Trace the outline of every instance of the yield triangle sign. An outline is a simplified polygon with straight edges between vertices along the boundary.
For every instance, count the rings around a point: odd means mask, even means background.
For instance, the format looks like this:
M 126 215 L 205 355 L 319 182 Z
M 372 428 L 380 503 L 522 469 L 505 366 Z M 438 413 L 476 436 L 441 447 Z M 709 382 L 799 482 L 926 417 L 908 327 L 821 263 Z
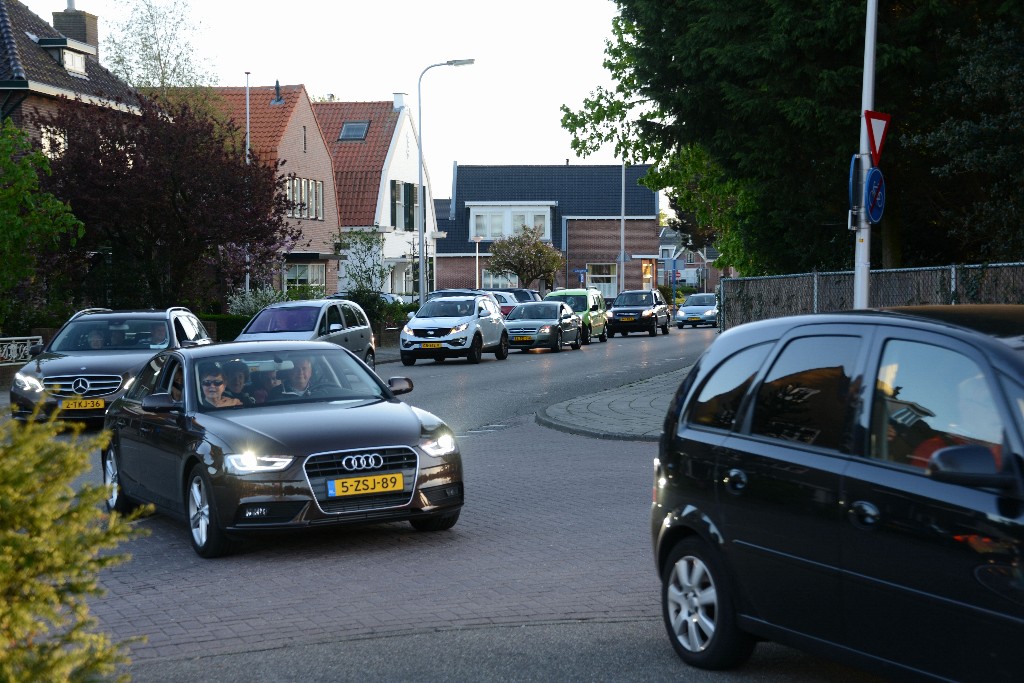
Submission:
M 888 114 L 865 110 L 864 114 L 866 121 L 867 131 L 873 163 L 876 167 L 879 165 L 881 153 L 891 116 Z

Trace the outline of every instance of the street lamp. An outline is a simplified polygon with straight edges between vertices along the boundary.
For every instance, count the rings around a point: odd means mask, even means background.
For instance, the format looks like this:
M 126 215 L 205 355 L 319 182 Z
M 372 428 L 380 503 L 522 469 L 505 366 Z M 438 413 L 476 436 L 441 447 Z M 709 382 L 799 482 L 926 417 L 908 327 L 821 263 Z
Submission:
M 424 305 L 426 301 L 426 199 L 423 176 L 422 110 L 422 102 L 421 89 L 423 76 L 430 69 L 441 66 L 460 66 L 473 64 L 475 59 L 456 59 L 430 65 L 421 72 L 418 80 L 417 95 L 418 117 L 418 161 L 420 217 L 419 230 L 419 295 L 420 305 Z
M 483 238 L 482 236 L 476 235 L 471 238 L 474 242 L 476 247 L 475 260 L 475 288 L 480 289 L 480 279 L 479 256 L 479 245 Z

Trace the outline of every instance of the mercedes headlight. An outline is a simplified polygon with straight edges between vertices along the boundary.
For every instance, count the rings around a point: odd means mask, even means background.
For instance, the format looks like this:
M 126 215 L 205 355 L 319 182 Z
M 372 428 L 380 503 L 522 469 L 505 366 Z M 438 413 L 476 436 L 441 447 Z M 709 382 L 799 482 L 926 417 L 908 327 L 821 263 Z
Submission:
M 14 377 L 14 386 L 24 391 L 39 393 L 43 392 L 44 388 L 39 379 L 31 375 L 16 373 Z

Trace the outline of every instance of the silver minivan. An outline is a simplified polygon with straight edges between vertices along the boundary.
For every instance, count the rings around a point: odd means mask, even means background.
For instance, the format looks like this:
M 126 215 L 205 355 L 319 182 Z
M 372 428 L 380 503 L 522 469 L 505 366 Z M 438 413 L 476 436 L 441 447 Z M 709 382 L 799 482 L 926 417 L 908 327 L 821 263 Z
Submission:
M 375 350 L 373 334 L 367 316 L 361 307 L 354 302 L 342 299 L 318 299 L 281 302 L 266 306 L 250 320 L 235 341 L 284 340 L 315 340 L 331 342 L 350 350 L 372 368 L 375 367 Z

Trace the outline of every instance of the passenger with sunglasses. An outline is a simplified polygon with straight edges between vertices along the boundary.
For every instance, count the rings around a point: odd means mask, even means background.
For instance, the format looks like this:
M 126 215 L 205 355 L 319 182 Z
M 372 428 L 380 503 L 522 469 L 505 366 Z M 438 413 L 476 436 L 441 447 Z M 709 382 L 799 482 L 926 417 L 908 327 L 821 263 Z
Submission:
M 220 364 L 211 364 L 203 368 L 200 374 L 202 391 L 202 398 L 204 405 L 219 408 L 243 405 L 239 399 L 224 395 L 225 387 L 225 374 Z

